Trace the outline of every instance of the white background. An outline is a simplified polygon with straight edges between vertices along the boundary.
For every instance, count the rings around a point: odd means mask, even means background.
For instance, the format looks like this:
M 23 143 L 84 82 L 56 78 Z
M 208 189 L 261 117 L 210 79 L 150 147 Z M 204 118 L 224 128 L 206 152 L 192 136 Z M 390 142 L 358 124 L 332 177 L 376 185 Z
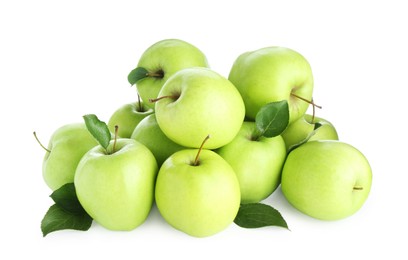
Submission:
M 407 231 L 407 157 L 406 96 L 408 67 L 407 8 L 403 1 L 224 1 L 69 1 L 1 1 L 0 6 L 0 103 L 2 144 L 0 148 L 1 156 L 0 213 L 1 259 L 20 259 L 24 257 L 44 259 L 102 258 L 121 259 L 161 258 L 194 259 L 246 258 L 289 259 L 368 259 L 408 259 L 406 239 Z M 111 113 L 121 105 L 136 100 L 135 89 L 129 86 L 127 75 L 136 65 L 141 54 L 149 45 L 166 38 L 179 38 L 194 44 L 206 54 L 212 68 L 226 77 L 235 58 L 243 52 L 274 45 L 287 46 L 303 54 L 311 64 L 315 79 L 314 100 L 323 107 L 317 114 L 331 121 L 336 127 L 342 141 L 352 144 L 366 155 L 373 169 L 373 185 L 369 198 L 358 213 L 342 221 L 328 222 L 316 220 L 299 213 L 286 202 L 279 189 L 264 202 L 278 208 L 287 221 L 291 231 L 273 227 L 252 230 L 239 228 L 233 224 L 224 231 L 212 237 L 197 239 L 175 230 L 165 223 L 155 208 L 142 226 L 130 232 L 112 232 L 94 224 L 88 232 L 70 231 L 55 232 L 43 238 L 40 229 L 40 222 L 52 201 L 49 197 L 50 191 L 42 179 L 41 166 L 44 153 L 33 138 L 33 130 L 46 143 L 54 130 L 64 124 L 81 121 L 84 114 L 94 113 L 104 120 L 108 120 Z

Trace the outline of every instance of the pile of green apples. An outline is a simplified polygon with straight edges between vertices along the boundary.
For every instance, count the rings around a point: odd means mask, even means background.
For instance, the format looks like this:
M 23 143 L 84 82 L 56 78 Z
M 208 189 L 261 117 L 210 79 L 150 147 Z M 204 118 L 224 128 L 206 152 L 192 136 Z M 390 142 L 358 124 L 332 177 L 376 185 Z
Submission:
M 132 230 L 144 223 L 154 203 L 165 221 L 178 230 L 195 237 L 211 236 L 227 228 L 230 224 L 254 221 L 253 215 L 269 218 L 258 206 L 280 186 L 286 200 L 302 213 L 321 220 L 339 220 L 352 215 L 360 209 L 369 195 L 372 179 L 372 172 L 367 159 L 359 150 L 349 144 L 339 141 L 335 127 L 329 121 L 315 116 L 315 108 L 320 107 L 313 102 L 313 77 L 310 63 L 299 53 L 286 47 L 267 47 L 238 55 L 227 78 L 210 69 L 204 53 L 191 44 L 177 39 L 165 39 L 152 45 L 143 52 L 136 67 L 128 74 L 128 81 L 137 88 L 137 100 L 114 111 L 106 124 L 93 114 L 83 115 L 84 122 L 64 125 L 56 130 L 50 140 L 43 163 L 43 178 L 53 193 L 51 197 L 55 202 L 41 223 L 44 236 L 53 231 L 69 228 L 87 230 L 93 220 L 109 230 Z M 313 114 L 306 114 L 309 106 L 313 106 Z

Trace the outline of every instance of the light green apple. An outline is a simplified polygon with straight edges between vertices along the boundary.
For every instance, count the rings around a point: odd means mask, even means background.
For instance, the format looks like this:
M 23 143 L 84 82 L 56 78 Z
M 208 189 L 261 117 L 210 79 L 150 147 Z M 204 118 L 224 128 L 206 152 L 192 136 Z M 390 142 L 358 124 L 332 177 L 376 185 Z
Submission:
M 313 118 L 313 115 L 306 114 L 290 124 L 281 135 L 285 142 L 287 150 L 294 145 L 301 143 L 304 140 L 315 130 L 314 134 L 307 141 L 324 140 L 339 140 L 338 135 L 336 130 L 333 124 L 327 120 L 322 118 L 316 117 Z M 316 129 L 315 131 L 316 126 L 320 126 Z
M 210 150 L 202 150 L 197 165 L 194 163 L 199 149 L 186 149 L 175 153 L 168 158 L 161 167 L 157 178 L 155 194 L 156 203 L 160 213 L 167 222 L 175 228 L 187 234 L 197 237 L 204 237 L 213 235 L 227 228 L 234 220 L 240 205 L 240 193 L 238 180 L 232 168 L 224 159 L 214 152 Z
M 111 116 L 108 122 L 109 129 L 113 134 L 115 131 L 115 126 L 118 125 L 118 136 L 122 138 L 130 138 L 135 128 L 139 123 L 142 119 L 151 114 L 155 112 L 153 109 L 147 106 L 141 101 L 136 101 L 138 102 L 129 103 L 122 106 L 115 111 Z
M 256 127 L 255 122 L 244 122 L 237 136 L 228 144 L 215 151 L 228 162 L 234 170 L 238 178 L 240 185 L 241 199 L 241 203 L 256 203 L 266 198 L 273 193 L 280 184 L 281 172 L 286 156 L 285 143 L 280 135 L 270 138 L 257 136 Z
M 346 143 L 333 140 L 326 140 L 324 141 L 318 141 L 308 142 L 300 146 L 289 153 L 283 168 L 281 184 L 283 194 L 289 202 L 300 211 L 312 217 L 323 220 L 337 220 L 345 218 L 352 215 L 360 209 L 368 197 L 371 188 L 372 178 L 372 170 L 366 157 L 358 150 L 354 147 Z
M 85 210 L 92 218 L 102 226 L 111 230 L 131 230 L 137 227 L 143 223 L 147 217 L 151 209 L 154 198 L 154 190 L 158 167 L 155 159 L 152 153 L 142 144 L 132 139 L 118 139 L 113 149 L 113 139 L 106 150 L 100 145 L 96 146 L 83 156 L 77 168 L 74 182 L 78 199 Z
M 42 168 L 43 178 L 46 184 L 53 190 L 60 188 L 63 185 L 74 181 L 75 172 L 78 164 L 83 155 L 98 144 L 91 134 L 88 131 L 84 123 L 73 123 L 62 126 L 56 130 L 55 130 L 50 139 L 48 146 L 48 150 L 44 157 Z
M 181 150 L 185 149 L 185 147 L 179 145 L 171 140 L 163 133 L 158 124 L 156 119 L 155 114 L 151 114 L 142 120 L 134 130 L 131 136 L 131 138 L 136 140 L 143 144 L 152 152 L 155 157 L 159 167 L 160 167 L 167 158 L 174 153 Z
M 268 103 L 276 101 L 287 100 L 289 104 L 289 111 L 290 115 L 289 124 L 302 116 L 306 111 L 312 99 L 313 85 L 313 77 L 311 67 L 307 60 L 299 53 L 291 49 L 283 47 L 267 47 L 250 52 L 243 53 L 235 60 L 229 74 L 229 79 L 237 88 L 241 94 L 245 103 L 246 115 L 249 119 L 253 120 L 261 107 Z
M 157 98 L 160 90 L 169 77 L 181 69 L 192 67 L 209 67 L 206 57 L 202 51 L 193 45 L 185 41 L 178 39 L 166 39 L 155 43 L 145 50 L 138 62 L 137 68 L 143 68 L 144 74 L 141 79 L 136 81 L 136 86 L 141 98 L 146 102 L 150 99 Z M 146 103 L 147 106 L 154 107 L 154 104 Z M 131 80 L 128 81 L 132 84 L 135 83 Z
M 173 75 L 165 84 L 160 92 L 158 100 L 155 105 L 156 117 L 158 123 L 161 129 L 168 138 L 181 145 L 186 147 L 199 148 L 204 137 L 210 134 L 212 138 L 205 143 L 205 149 L 212 149 L 218 148 L 230 142 L 238 132 L 243 122 L 245 114 L 245 107 L 241 96 L 233 84 L 224 77 L 212 70 L 207 68 L 188 68 L 180 71 Z

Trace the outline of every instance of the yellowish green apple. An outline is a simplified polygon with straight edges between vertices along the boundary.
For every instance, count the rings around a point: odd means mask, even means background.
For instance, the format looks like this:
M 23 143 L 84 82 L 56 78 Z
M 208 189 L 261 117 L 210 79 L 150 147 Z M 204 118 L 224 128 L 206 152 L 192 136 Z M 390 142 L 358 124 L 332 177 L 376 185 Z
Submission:
M 128 78 L 131 85 L 136 84 L 137 90 L 143 101 L 147 102 L 150 99 L 157 98 L 160 90 L 169 77 L 181 69 L 192 67 L 208 67 L 208 63 L 206 57 L 202 51 L 195 46 L 185 41 L 178 39 L 166 39 L 155 43 L 145 50 L 141 56 L 137 65 L 137 68 L 130 73 Z M 147 106 L 154 107 L 154 104 L 146 103 Z
M 327 120 L 322 118 L 316 117 L 311 116 L 313 115 L 306 114 L 290 124 L 281 135 L 285 142 L 287 150 L 294 145 L 299 144 L 311 135 L 308 141 L 323 140 L 339 140 L 338 134 L 333 124 Z M 313 135 L 310 134 L 313 132 Z
M 240 183 L 241 203 L 256 203 L 266 198 L 274 192 L 280 183 L 282 167 L 286 157 L 285 143 L 280 135 L 270 138 L 259 136 L 256 126 L 254 122 L 244 122 L 237 136 L 228 144 L 215 151 L 228 162 L 234 170 Z
M 168 138 L 182 146 L 194 148 L 199 148 L 204 138 L 209 134 L 212 138 L 206 142 L 204 148 L 209 149 L 213 149 L 218 148 L 230 142 L 238 132 L 243 122 L 245 114 L 245 107 L 241 95 L 230 81 L 216 72 L 209 68 L 189 68 L 181 70 L 168 79 L 159 94 L 159 98 L 155 100 L 156 119 L 161 129 Z
M 136 140 L 143 144 L 152 152 L 156 159 L 159 167 L 160 167 L 167 158 L 174 153 L 186 148 L 180 145 L 179 145 L 171 140 L 163 133 L 158 124 L 156 119 L 155 114 L 151 114 L 142 120 L 137 126 L 131 136 L 131 138 Z
M 294 50 L 284 47 L 267 47 L 257 50 L 241 54 L 235 61 L 230 71 L 228 79 L 235 85 L 241 94 L 245 103 L 246 115 L 249 119 L 253 120 L 261 107 L 266 104 L 271 102 L 285 100 L 289 103 L 290 123 L 298 119 L 306 112 L 308 105 L 312 102 L 313 84 L 314 82 L 311 67 L 309 63 L 304 56 Z
M 128 231 L 137 227 L 145 221 L 151 209 L 154 198 L 154 190 L 158 167 L 155 159 L 150 150 L 140 143 L 132 139 L 116 139 L 111 141 L 109 145 L 106 149 L 99 145 L 95 147 L 85 154 L 77 167 L 74 182 L 78 199 L 85 210 L 94 220 L 107 229 Z
M 227 228 L 234 220 L 240 205 L 240 192 L 239 183 L 235 174 L 231 167 L 224 159 L 214 152 L 210 150 L 186 149 L 175 153 L 168 158 L 161 167 L 157 178 L 155 194 L 156 203 L 159 210 L 164 219 L 173 227 L 185 233 L 195 237 L 204 237 L 213 235 Z
M 369 163 L 366 157 L 358 150 L 354 147 L 346 143 L 333 140 L 308 142 L 291 151 L 288 156 L 283 167 L 281 185 L 283 194 L 289 202 L 298 210 L 312 217 L 323 220 L 337 220 L 345 218 L 354 214 L 362 207 L 368 196 L 371 188 L 372 178 L 372 171 Z
M 151 114 L 155 112 L 153 109 L 147 106 L 143 102 L 139 100 L 139 101 L 131 103 L 126 104 L 117 109 L 111 116 L 108 123 L 109 130 L 113 133 L 115 130 L 115 125 L 119 126 L 118 131 L 118 136 L 122 138 L 130 138 L 135 128 L 139 123 L 142 119 Z

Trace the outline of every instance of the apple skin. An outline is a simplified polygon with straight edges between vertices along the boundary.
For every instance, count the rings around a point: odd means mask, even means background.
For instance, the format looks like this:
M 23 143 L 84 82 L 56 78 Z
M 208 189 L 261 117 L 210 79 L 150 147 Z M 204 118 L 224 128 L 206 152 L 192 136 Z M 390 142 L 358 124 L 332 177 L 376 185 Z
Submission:
M 233 170 L 229 164 L 217 154 L 210 150 L 202 150 L 201 152 L 198 166 L 192 166 L 195 159 L 198 149 L 187 149 L 175 153 L 166 160 L 160 169 L 156 183 L 155 197 L 157 206 L 164 219 L 173 227 L 189 235 L 196 237 L 205 237 L 213 235 L 225 229 L 233 222 L 240 206 L 240 193 L 238 180 Z
M 176 95 L 178 98 L 163 98 L 156 102 L 155 108 L 157 121 L 161 129 L 168 138 L 182 146 L 194 148 L 199 148 L 203 140 L 208 134 L 212 137 L 205 143 L 204 148 L 209 149 L 216 149 L 230 142 L 238 132 L 243 122 L 245 114 L 245 107 L 241 96 L 233 84 L 224 77 L 210 69 L 206 68 L 188 68 L 180 71 L 173 75 L 165 84 L 160 92 L 159 97 Z
M 254 120 L 257 113 L 261 107 L 267 103 L 284 100 L 288 100 L 290 117 L 289 124 L 301 117 L 306 111 L 309 104 L 302 100 L 291 95 L 293 93 L 305 99 L 310 100 L 312 99 L 313 86 L 314 82 L 311 67 L 307 60 L 299 53 L 291 49 L 283 47 L 267 47 L 253 51 L 241 54 L 234 62 L 229 74 L 228 78 L 237 88 L 241 94 L 245 103 L 246 115 L 249 119 Z
M 155 111 L 153 109 L 147 106 L 142 102 L 140 106 L 138 102 L 132 102 L 134 103 L 129 103 L 122 106 L 115 111 L 111 116 L 108 122 L 108 126 L 109 130 L 113 133 L 115 132 L 115 125 L 118 125 L 118 136 L 122 138 L 130 138 L 135 128 L 139 123 L 142 119 L 151 114 Z
M 43 178 L 48 187 L 54 191 L 63 185 L 74 181 L 75 172 L 78 164 L 83 155 L 98 144 L 97 142 L 87 129 L 84 123 L 73 123 L 62 126 L 53 132 L 47 148 L 52 152 L 47 152 L 44 157 L 42 167 Z
M 285 142 L 287 151 L 292 146 L 299 143 L 307 138 L 310 133 L 314 131 L 315 123 L 322 124 L 316 131 L 314 135 L 310 137 L 309 141 L 322 140 L 339 140 L 338 134 L 333 124 L 327 120 L 319 117 L 315 117 L 312 124 L 312 115 L 306 114 L 290 124 L 281 135 Z
M 244 122 L 237 136 L 228 144 L 215 151 L 228 162 L 234 170 L 240 183 L 241 203 L 256 203 L 266 198 L 274 192 L 280 183 L 282 169 L 286 156 L 285 144 L 282 137 L 278 136 L 271 138 L 261 137 L 257 140 L 252 139 L 255 137 L 256 126 L 254 122 Z
M 147 102 L 150 99 L 157 98 L 160 91 L 163 85 L 167 80 L 171 76 L 178 71 L 185 68 L 194 67 L 209 67 L 206 57 L 203 52 L 193 45 L 185 41 L 177 39 L 166 39 L 155 43 L 145 50 L 139 60 L 137 67 L 142 67 L 151 72 L 155 72 L 159 71 L 164 73 L 162 78 L 154 77 L 147 77 L 137 82 L 136 86 L 142 100 L 146 101 L 146 105 L 154 109 L 154 104 Z
M 159 167 L 160 167 L 167 158 L 174 153 L 181 150 L 185 149 L 185 147 L 179 145 L 171 140 L 163 133 L 158 124 L 156 119 L 155 114 L 151 114 L 142 120 L 134 130 L 131 136 L 131 138 L 136 140 L 143 144 L 152 152 L 155 157 Z
M 74 182 L 78 199 L 85 210 L 92 218 L 102 226 L 110 230 L 121 230 L 126 231 L 131 230 L 142 224 L 147 217 L 151 209 L 154 198 L 154 190 L 158 167 L 155 159 L 152 153 L 143 145 L 132 139 L 117 139 L 116 148 L 116 152 L 107 155 L 104 148 L 99 145 L 90 150 L 81 160 L 77 168 Z M 112 140 L 107 150 L 112 150 Z
M 365 156 L 358 150 L 352 146 L 343 142 L 331 140 L 308 142 L 290 152 L 284 165 L 281 184 L 283 194 L 289 202 L 298 210 L 312 217 L 323 220 L 337 220 L 345 218 L 352 215 L 360 209 L 368 197 L 371 188 L 372 180 L 372 170 Z

